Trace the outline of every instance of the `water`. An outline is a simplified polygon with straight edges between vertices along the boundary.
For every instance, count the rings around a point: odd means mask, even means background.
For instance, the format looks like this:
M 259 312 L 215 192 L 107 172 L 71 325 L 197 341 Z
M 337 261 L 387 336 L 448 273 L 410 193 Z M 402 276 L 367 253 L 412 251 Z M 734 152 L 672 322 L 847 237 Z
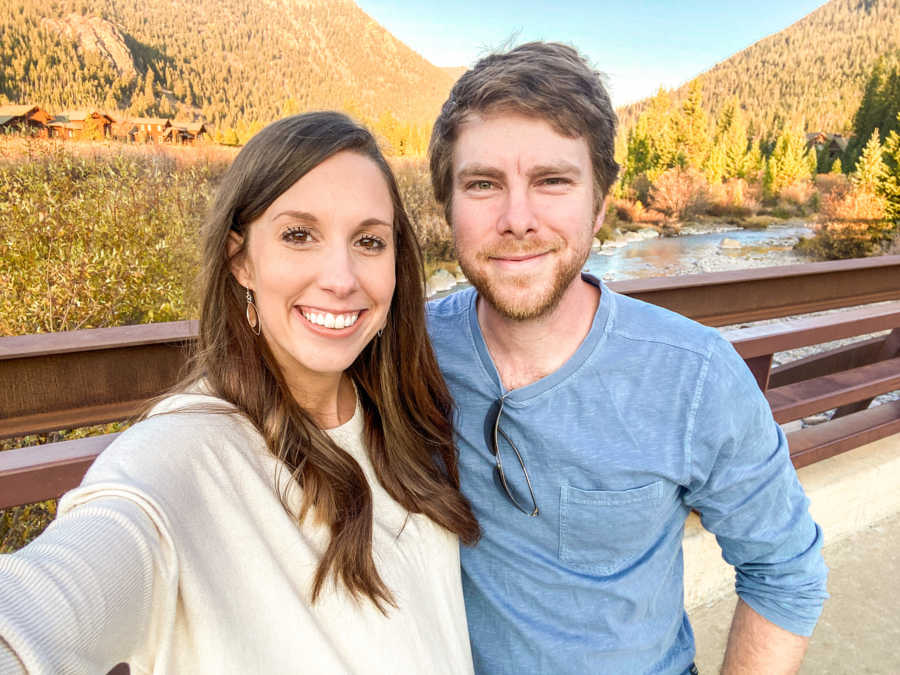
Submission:
M 729 229 L 726 225 L 676 237 L 649 239 L 631 242 L 624 247 L 592 251 L 586 266 L 587 271 L 606 280 L 614 280 L 676 275 L 791 264 L 808 262 L 807 258 L 795 252 L 793 247 L 800 237 L 811 235 L 811 230 L 804 224 L 792 223 L 761 230 Z M 722 241 L 729 239 L 735 248 L 722 247 Z

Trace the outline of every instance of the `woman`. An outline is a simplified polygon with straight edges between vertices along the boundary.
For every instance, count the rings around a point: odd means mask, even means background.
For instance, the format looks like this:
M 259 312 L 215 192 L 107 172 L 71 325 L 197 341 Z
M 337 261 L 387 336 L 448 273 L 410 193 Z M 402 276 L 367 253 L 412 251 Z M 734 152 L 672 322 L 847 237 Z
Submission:
M 134 673 L 219 673 L 470 672 L 472 668 L 459 579 L 457 537 L 470 544 L 478 538 L 478 525 L 460 492 L 449 415 L 452 406 L 425 333 L 422 260 L 391 171 L 368 132 L 338 113 L 313 113 L 286 118 L 264 129 L 240 152 L 221 184 L 204 235 L 204 291 L 196 366 L 176 394 L 164 399 L 98 457 L 81 486 L 60 500 L 60 517 L 31 545 L 0 561 L 0 672 L 104 672 L 122 660 Z

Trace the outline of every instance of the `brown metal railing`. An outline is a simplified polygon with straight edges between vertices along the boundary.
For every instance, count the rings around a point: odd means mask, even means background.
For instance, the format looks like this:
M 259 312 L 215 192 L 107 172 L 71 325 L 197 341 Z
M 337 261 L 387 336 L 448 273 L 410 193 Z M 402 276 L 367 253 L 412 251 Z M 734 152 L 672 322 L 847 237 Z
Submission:
M 756 376 L 780 423 L 837 407 L 834 420 L 788 434 L 793 462 L 799 467 L 900 431 L 900 401 L 868 409 L 872 396 L 900 388 L 900 286 L 900 255 L 876 258 L 611 283 L 612 289 L 671 309 L 709 325 L 721 326 L 763 319 L 780 318 L 819 310 L 851 307 L 855 309 L 726 333 Z M 146 399 L 171 387 L 184 365 L 197 329 L 195 321 L 0 338 L 0 439 L 119 420 L 137 413 Z M 0 452 L 0 508 L 54 497 L 77 484 L 94 457 L 110 442 L 111 435 Z M 773 368 L 773 353 L 879 331 L 890 333 Z

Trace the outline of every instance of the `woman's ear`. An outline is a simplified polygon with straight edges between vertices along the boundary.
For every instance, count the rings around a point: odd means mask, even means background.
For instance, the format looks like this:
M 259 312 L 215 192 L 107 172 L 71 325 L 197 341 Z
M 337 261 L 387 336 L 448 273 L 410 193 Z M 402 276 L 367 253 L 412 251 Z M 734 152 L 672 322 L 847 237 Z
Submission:
M 244 249 L 245 237 L 233 230 L 229 232 L 227 244 L 227 253 L 229 260 L 230 271 L 239 284 L 247 288 L 251 288 L 252 278 L 252 270 L 249 269 L 248 258 Z

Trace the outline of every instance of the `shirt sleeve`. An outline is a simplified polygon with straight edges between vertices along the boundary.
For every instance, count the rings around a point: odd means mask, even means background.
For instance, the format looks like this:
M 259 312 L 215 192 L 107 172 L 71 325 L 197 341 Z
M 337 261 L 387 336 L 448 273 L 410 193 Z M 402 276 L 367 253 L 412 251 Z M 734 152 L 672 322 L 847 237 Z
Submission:
M 105 673 L 118 663 L 126 660 L 145 639 L 151 615 L 155 579 L 161 578 L 155 570 L 159 562 L 160 535 L 154 523 L 137 503 L 118 497 L 103 497 L 79 505 L 53 522 L 43 534 L 17 553 L 0 556 L 0 671 L 18 673 Z
M 686 443 L 689 477 L 685 503 L 699 512 L 704 527 L 716 536 L 725 560 L 736 568 L 736 590 L 740 597 L 762 616 L 794 634 L 811 635 L 826 598 L 827 569 L 821 554 L 823 534 L 808 512 L 808 501 L 790 459 L 786 437 L 772 416 L 770 407 L 743 360 L 726 340 L 716 336 L 700 378 L 690 415 Z

